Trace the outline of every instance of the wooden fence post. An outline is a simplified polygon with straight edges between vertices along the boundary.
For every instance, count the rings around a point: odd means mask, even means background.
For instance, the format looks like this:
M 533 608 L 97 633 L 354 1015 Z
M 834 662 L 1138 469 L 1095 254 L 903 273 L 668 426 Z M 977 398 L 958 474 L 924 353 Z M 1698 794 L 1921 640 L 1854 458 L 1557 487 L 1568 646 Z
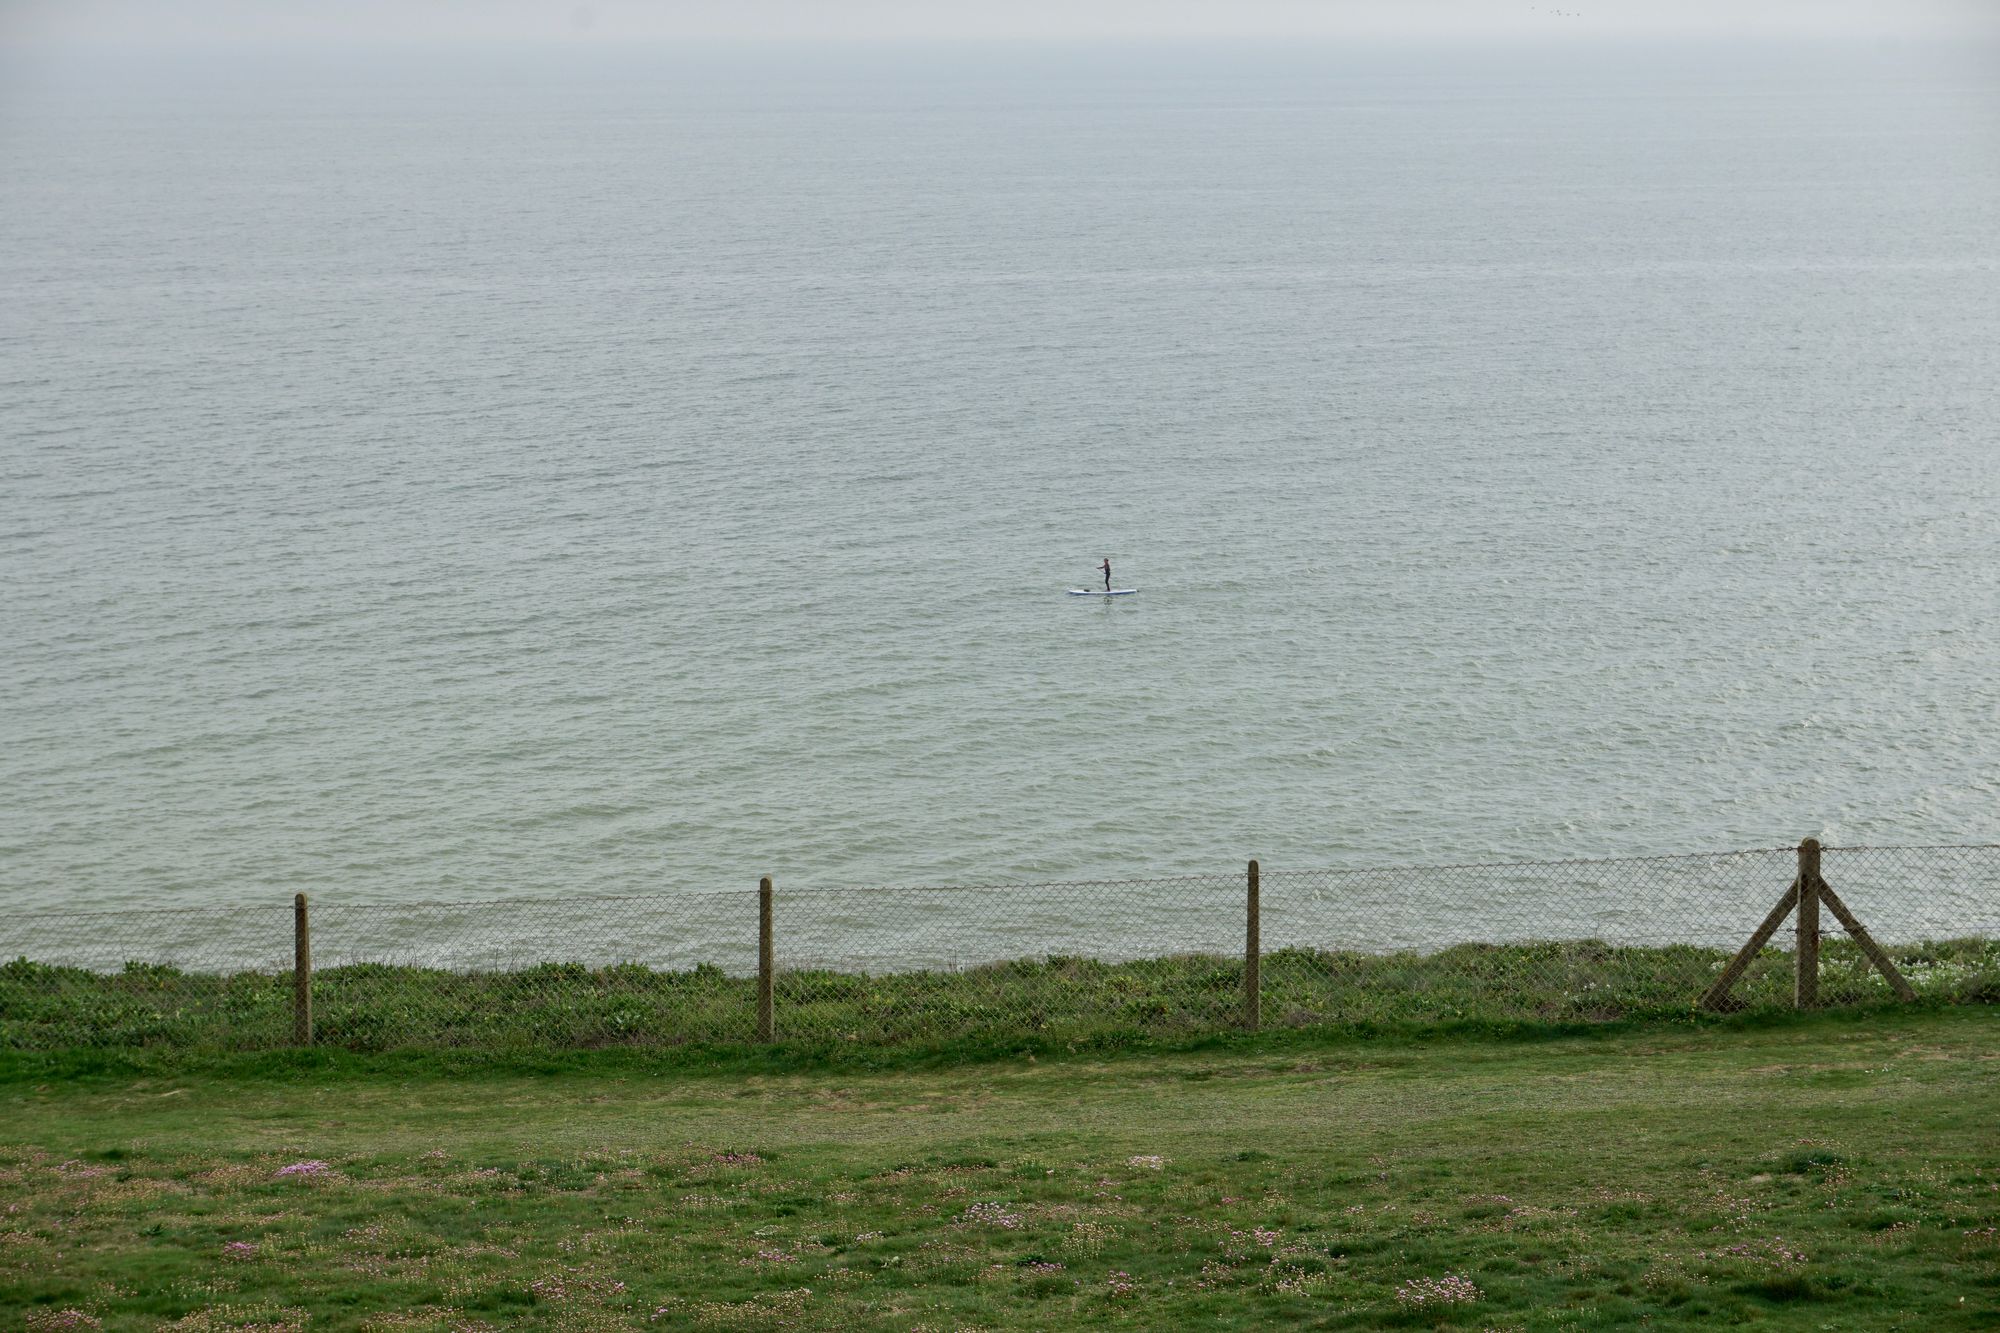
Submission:
M 1796 920 L 1795 979 L 1795 1008 L 1803 1010 L 1816 1007 L 1819 955 L 1821 883 L 1821 847 L 1817 839 L 1807 838 L 1798 845 L 1798 896 Z
M 294 1045 L 311 1046 L 314 1040 L 312 1004 L 310 935 L 308 900 L 304 893 L 296 893 L 294 903 Z
M 773 886 L 770 877 L 763 877 L 759 885 L 759 967 L 757 1001 L 757 1039 L 764 1044 L 774 1041 L 774 949 L 773 926 Z
M 1784 896 L 1698 1001 L 1706 1008 L 1720 1009 L 1728 1005 L 1728 992 L 1791 912 L 1796 909 L 1795 983 L 1794 1004 L 1798 1010 L 1816 1008 L 1820 934 L 1820 907 L 1825 905 L 1903 1000 L 1915 1000 L 1915 992 L 1889 957 L 1821 875 L 1821 844 L 1809 837 L 1799 844 L 1797 855 L 1798 873 Z
M 1261 956 L 1260 929 L 1260 870 L 1258 861 L 1253 859 L 1248 862 L 1247 877 L 1245 956 L 1244 971 L 1244 1023 L 1247 1030 L 1257 1032 L 1260 1026 L 1261 992 L 1260 966 Z

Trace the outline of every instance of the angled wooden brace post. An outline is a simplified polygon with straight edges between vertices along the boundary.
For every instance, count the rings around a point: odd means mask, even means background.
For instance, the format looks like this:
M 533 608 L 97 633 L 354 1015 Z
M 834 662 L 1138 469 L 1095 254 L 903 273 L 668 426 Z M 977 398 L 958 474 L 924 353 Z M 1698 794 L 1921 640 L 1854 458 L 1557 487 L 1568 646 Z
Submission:
M 1796 906 L 1800 897 L 1801 878 L 1795 877 L 1785 894 L 1752 934 L 1746 943 L 1729 962 L 1701 998 L 1700 1003 L 1703 1008 L 1717 1009 L 1725 1007 L 1729 991 Z M 1801 859 L 1803 863 L 1805 844 L 1801 843 Z
M 1889 956 L 1825 881 L 1821 878 L 1818 882 L 1819 896 L 1861 950 L 1883 975 L 1903 1001 L 1914 1001 L 1916 997 L 1914 990 L 1896 967 Z

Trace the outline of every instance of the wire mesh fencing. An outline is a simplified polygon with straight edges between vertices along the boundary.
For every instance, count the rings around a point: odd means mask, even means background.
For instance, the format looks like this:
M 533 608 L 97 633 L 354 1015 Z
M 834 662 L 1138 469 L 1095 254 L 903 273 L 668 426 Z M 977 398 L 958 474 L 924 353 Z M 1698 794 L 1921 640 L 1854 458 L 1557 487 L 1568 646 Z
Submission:
M 1 922 L 0 1029 L 3 1048 L 150 1047 L 265 1050 L 305 1041 L 360 1050 L 730 1046 L 773 1040 L 811 1046 L 1098 1041 L 1188 1036 L 1246 1028 L 1597 1020 L 1690 1011 L 1712 992 L 1731 959 L 1800 873 L 1802 851 L 1788 848 L 1704 855 L 1367 869 L 1270 870 L 1130 881 L 770 891 L 767 934 L 757 892 L 397 905 L 314 902 L 305 930 L 291 903 L 183 911 L 16 915 Z M 1947 1001 L 2000 1000 L 2000 846 L 1826 849 L 1822 872 L 1918 996 Z M 1787 1006 L 1797 998 L 1795 941 L 1788 927 L 1745 955 L 1726 982 L 1731 1007 Z M 1892 997 L 1890 976 L 1829 922 L 1816 967 L 1816 1004 L 1846 1004 Z
M 293 1033 L 292 992 L 284 978 L 293 964 L 292 905 L 275 902 L 234 908 L 16 915 L 1 928 L 11 962 L 0 966 L 0 1046 L 15 1049 L 128 1046 L 209 1047 L 243 1050 L 271 1049 L 287 1044 Z

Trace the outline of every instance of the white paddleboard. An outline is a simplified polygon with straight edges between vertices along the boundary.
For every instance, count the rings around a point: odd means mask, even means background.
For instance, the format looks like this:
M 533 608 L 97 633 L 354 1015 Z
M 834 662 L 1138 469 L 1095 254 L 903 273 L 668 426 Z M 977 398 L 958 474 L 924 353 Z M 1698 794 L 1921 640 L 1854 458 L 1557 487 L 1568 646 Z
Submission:
M 1075 596 L 1122 596 L 1135 594 L 1139 589 L 1131 588 L 1106 590 L 1102 589 L 1086 589 L 1077 588 L 1068 590 L 1068 595 Z

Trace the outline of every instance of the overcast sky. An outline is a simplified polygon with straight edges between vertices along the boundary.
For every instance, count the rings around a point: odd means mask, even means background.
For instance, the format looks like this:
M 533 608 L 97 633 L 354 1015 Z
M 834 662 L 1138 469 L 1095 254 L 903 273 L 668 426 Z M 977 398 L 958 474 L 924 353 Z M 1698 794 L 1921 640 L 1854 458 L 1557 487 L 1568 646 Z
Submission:
M 2000 35 L 2000 0 L 1465 0 L 0 0 L 0 40 L 18 49 L 102 43 L 200 47 L 273 42 L 608 42 L 700 38 L 822 40 L 1285 38 L 1364 36 L 1413 37 L 1793 36 L 1937 38 L 1963 34 Z

